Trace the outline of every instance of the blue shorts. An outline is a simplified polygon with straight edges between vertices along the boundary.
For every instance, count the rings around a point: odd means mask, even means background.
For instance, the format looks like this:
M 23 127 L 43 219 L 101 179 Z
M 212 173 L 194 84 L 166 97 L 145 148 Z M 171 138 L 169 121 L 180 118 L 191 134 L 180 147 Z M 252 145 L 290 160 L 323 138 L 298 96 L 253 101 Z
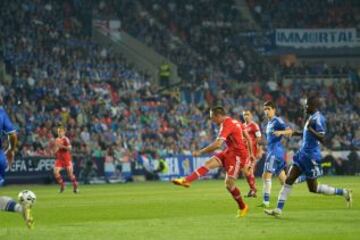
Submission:
M 4 183 L 5 177 L 5 171 L 8 165 L 7 161 L 3 152 L 0 152 L 0 185 L 1 187 Z
M 282 152 L 277 154 L 275 154 L 272 152 L 271 152 L 267 154 L 265 161 L 263 172 L 268 172 L 272 174 L 274 174 L 278 176 L 282 170 L 284 170 L 286 167 L 285 159 L 284 158 Z
M 308 179 L 315 179 L 322 175 L 321 160 L 321 156 L 316 156 L 312 154 L 308 154 L 304 152 L 300 151 L 299 151 L 293 156 L 294 165 L 299 167 L 302 172 L 306 177 Z

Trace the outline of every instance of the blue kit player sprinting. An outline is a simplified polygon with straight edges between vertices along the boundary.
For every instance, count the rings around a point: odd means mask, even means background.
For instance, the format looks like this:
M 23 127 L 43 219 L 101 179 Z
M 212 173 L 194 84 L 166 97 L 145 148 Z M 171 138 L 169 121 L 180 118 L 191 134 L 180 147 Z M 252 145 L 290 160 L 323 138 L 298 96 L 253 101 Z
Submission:
M 279 194 L 278 199 L 277 208 L 273 209 L 274 210 L 265 209 L 266 214 L 274 216 L 279 216 L 282 212 L 285 202 L 291 191 L 293 185 L 295 181 L 301 174 L 305 174 L 308 187 L 310 192 L 315 193 L 329 195 L 338 195 L 344 197 L 349 208 L 352 202 L 352 190 L 341 188 L 337 188 L 323 184 L 318 184 L 317 179 L 321 174 L 321 167 L 320 163 L 322 158 L 319 144 L 324 142 L 326 127 L 325 117 L 319 112 L 320 100 L 316 97 L 309 97 L 305 104 L 305 112 L 309 115 L 304 127 L 303 132 L 292 131 L 291 136 L 302 135 L 302 146 L 294 156 L 294 163 Z

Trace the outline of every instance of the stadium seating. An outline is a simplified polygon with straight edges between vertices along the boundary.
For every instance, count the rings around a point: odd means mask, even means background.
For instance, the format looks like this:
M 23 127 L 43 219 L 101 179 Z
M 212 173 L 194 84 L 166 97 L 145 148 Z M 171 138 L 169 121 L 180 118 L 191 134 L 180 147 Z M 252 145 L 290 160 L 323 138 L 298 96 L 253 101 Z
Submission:
M 262 61 L 253 55 L 245 57 L 241 50 L 232 45 L 234 22 L 239 20 L 235 12 L 225 17 L 223 12 L 234 11 L 232 1 L 226 1 L 206 7 L 206 0 L 191 4 L 183 0 L 180 5 L 165 4 L 159 0 L 146 1 L 115 1 L 124 8 L 100 6 L 95 10 L 97 16 L 113 11 L 119 11 L 112 14 L 121 16 L 124 30 L 145 42 L 181 66 L 185 83 L 188 77 L 195 78 L 200 73 L 199 79 L 165 94 L 159 94 L 156 86 L 150 86 L 147 75 L 136 70 L 124 59 L 113 55 L 111 49 L 97 45 L 80 31 L 81 25 L 72 12 L 73 6 L 52 1 L 45 5 L 40 2 L 4 1 L 9 6 L 1 9 L 3 30 L 2 34 L 4 50 L 3 57 L 7 71 L 12 77 L 12 83 L 0 82 L 0 89 L 4 104 L 18 128 L 21 142 L 21 154 L 25 156 L 49 155 L 56 125 L 60 123 L 67 125 L 69 136 L 73 143 L 75 154 L 89 154 L 103 157 L 108 148 L 113 148 L 118 159 L 134 160 L 137 154 L 146 151 L 155 151 L 162 155 L 168 154 L 187 153 L 211 142 L 217 136 L 213 128 L 209 128 L 206 110 L 208 106 L 219 104 L 226 106 L 231 114 L 239 118 L 244 107 L 252 110 L 256 121 L 263 123 L 262 104 L 264 100 L 274 100 L 279 107 L 279 111 L 292 126 L 300 128 L 304 120 L 299 108 L 304 93 L 317 92 L 325 99 L 325 112 L 328 119 L 329 139 L 327 146 L 336 149 L 360 148 L 359 113 L 359 76 L 355 69 L 337 66 L 326 67 L 315 65 L 299 67 L 278 67 L 281 76 L 289 75 L 299 79 L 286 86 L 281 82 L 267 82 L 266 71 L 261 71 L 256 67 L 251 70 L 252 63 Z M 329 74 L 331 73 L 348 76 L 348 80 L 337 82 L 327 86 L 320 82 L 312 85 L 302 83 L 299 76 Z M 210 14 L 224 23 L 224 29 L 212 28 L 214 23 L 208 22 L 206 17 Z M 288 141 L 287 148 L 296 149 L 300 139 Z M 178 9 L 171 21 L 167 13 L 174 7 Z M 204 15 L 187 13 L 201 8 L 205 10 Z M 62 7 L 65 15 L 56 15 L 51 12 Z M 241 71 L 243 65 L 248 69 L 243 76 Z M 219 34 L 228 38 L 230 42 L 223 41 Z M 14 32 L 15 26 L 22 26 L 19 31 Z M 207 25 L 205 33 L 199 26 Z M 212 66 L 211 73 L 207 67 Z
M 250 8 L 255 18 L 261 25 L 264 29 L 283 28 L 336 28 L 359 27 L 359 14 L 360 6 L 359 2 L 355 0 L 345 1 L 333 1 L 321 0 L 317 1 L 305 0 L 296 1 L 286 0 L 277 1 L 257 0 L 247 0 Z

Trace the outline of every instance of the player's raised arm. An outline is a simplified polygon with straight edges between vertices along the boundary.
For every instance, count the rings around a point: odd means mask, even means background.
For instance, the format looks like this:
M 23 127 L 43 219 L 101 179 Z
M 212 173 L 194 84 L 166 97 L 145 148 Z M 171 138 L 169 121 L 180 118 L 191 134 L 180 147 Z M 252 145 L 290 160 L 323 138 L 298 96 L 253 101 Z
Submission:
M 275 125 L 275 131 L 272 133 L 277 137 L 284 136 L 288 137 L 292 136 L 293 132 L 293 130 L 280 118 L 276 118 Z
M 274 135 L 277 136 L 284 136 L 289 137 L 293 135 L 294 131 L 290 128 L 286 128 L 285 130 L 274 131 Z
M 191 154 L 195 157 L 199 156 L 203 154 L 212 152 L 220 148 L 222 145 L 224 141 L 223 139 L 219 138 L 217 138 L 214 142 L 210 144 L 206 147 L 200 150 L 196 151 L 195 151 Z
M 211 109 L 210 114 L 210 119 L 214 122 L 220 126 L 220 128 L 218 136 L 216 140 L 212 143 L 206 147 L 200 150 L 196 151 L 195 151 L 191 154 L 196 157 L 201 155 L 205 153 L 209 153 L 214 151 L 222 146 L 223 143 L 229 135 L 231 133 L 233 126 L 228 124 L 229 123 L 225 121 L 226 117 L 225 113 L 223 109 L 217 111 L 221 112 L 219 114 L 215 114 Z

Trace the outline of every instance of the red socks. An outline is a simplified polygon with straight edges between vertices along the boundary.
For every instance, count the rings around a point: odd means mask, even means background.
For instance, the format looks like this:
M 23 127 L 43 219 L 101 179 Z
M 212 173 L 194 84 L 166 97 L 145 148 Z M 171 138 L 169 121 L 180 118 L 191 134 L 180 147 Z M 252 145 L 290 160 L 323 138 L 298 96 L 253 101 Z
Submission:
M 55 176 L 55 178 L 58 184 L 62 186 L 64 183 L 62 178 L 59 174 L 59 176 Z
M 245 208 L 245 204 L 241 196 L 240 190 L 236 187 L 235 186 L 232 190 L 228 188 L 227 188 L 228 190 L 231 194 L 234 199 L 237 203 L 239 207 L 239 209 L 243 209 Z
M 191 174 L 184 179 L 188 182 L 191 182 L 196 180 L 200 177 L 206 175 L 208 173 L 209 169 L 208 169 L 204 166 L 201 167 L 196 170 Z
M 73 187 L 76 188 L 77 188 L 78 184 L 74 175 L 71 179 Z
M 250 175 L 246 176 L 247 181 L 252 191 L 256 192 L 257 191 L 256 188 L 256 184 L 254 174 L 248 174 Z

